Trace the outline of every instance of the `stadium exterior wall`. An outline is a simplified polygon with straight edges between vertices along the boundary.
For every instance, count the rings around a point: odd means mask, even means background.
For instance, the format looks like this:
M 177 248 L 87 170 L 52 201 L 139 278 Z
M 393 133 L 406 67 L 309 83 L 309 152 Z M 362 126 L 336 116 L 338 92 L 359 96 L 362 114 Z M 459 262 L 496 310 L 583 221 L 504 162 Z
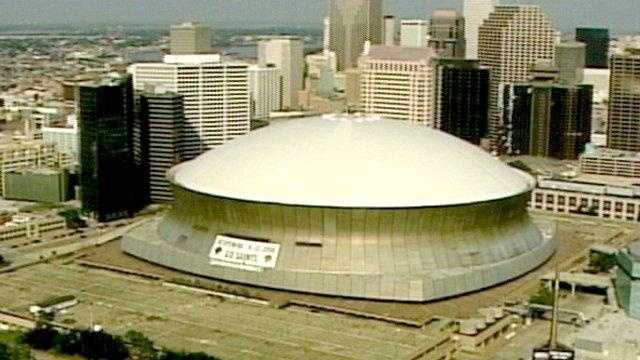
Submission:
M 359 208 L 327 208 L 250 202 L 201 194 L 175 185 L 176 199 L 173 210 L 161 220 L 142 225 L 123 237 L 122 247 L 125 252 L 145 260 L 190 273 L 228 281 L 264 287 L 335 296 L 402 301 L 428 301 L 459 295 L 499 284 L 524 274 L 544 263 L 554 252 L 557 244 L 551 235 L 543 236 L 526 211 L 529 192 L 503 199 L 465 205 L 436 207 L 387 209 Z M 258 272 L 210 264 L 210 251 L 218 235 L 280 244 L 276 267 Z

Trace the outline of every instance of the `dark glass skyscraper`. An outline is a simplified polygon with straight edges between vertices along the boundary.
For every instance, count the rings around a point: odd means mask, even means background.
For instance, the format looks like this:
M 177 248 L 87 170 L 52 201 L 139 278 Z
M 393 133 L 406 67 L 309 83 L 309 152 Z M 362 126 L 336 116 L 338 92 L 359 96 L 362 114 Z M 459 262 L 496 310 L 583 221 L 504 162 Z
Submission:
M 167 172 L 183 158 L 179 153 L 179 141 L 181 128 L 184 122 L 184 112 L 183 97 L 179 94 L 168 92 L 147 92 L 140 95 L 140 110 L 138 118 L 140 137 L 140 149 L 135 152 L 140 154 L 144 182 L 143 187 L 151 202 L 158 203 L 172 201 L 173 197 L 172 187 L 167 177 Z
M 608 68 L 609 46 L 610 38 L 608 29 L 600 28 L 576 28 L 576 41 L 582 42 L 586 44 L 586 68 Z
M 490 70 L 479 65 L 478 60 L 446 59 L 439 59 L 436 68 L 436 107 L 435 111 L 436 121 L 436 127 L 443 131 L 477 145 L 479 145 L 483 137 L 487 136 L 488 126 Z
M 80 178 L 82 209 L 101 222 L 131 216 L 144 202 L 140 188 L 142 178 L 139 168 L 135 165 L 133 157 L 133 95 L 131 78 L 128 76 L 107 79 L 101 83 L 80 86 L 78 90 L 78 119 L 80 130 Z
M 529 83 L 506 85 L 504 95 L 504 116 L 508 129 L 508 141 L 510 153 L 564 159 L 577 159 L 590 139 L 591 129 L 591 111 L 593 89 L 591 85 L 566 86 L 551 82 L 533 82 Z

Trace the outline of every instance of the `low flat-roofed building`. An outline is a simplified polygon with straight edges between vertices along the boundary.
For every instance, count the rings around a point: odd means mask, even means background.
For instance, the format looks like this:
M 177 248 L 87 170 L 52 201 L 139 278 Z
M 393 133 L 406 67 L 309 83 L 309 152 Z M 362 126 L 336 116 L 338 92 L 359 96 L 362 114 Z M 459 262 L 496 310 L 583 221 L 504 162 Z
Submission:
M 12 171 L 44 166 L 51 167 L 56 165 L 60 159 L 59 155 L 53 143 L 49 143 L 39 140 L 32 141 L 14 142 L 0 145 L 0 196 L 5 196 L 5 178 L 7 173 Z
M 538 177 L 538 183 L 531 195 L 530 209 L 549 211 L 555 213 L 585 215 L 608 219 L 613 219 L 640 222 L 640 185 L 636 183 L 636 179 L 599 175 L 588 175 L 584 174 L 576 177 L 544 176 Z
M 33 169 L 17 170 L 11 171 L 5 174 L 5 192 L 4 196 L 6 199 L 38 202 L 45 203 L 58 203 L 65 202 L 71 199 L 71 193 L 69 183 L 69 175 L 67 171 L 47 168 L 31 168 Z
M 0 226 L 0 243 L 9 242 L 13 243 L 21 241 L 27 241 L 40 240 L 44 238 L 64 233 L 67 229 L 65 220 L 62 216 L 56 215 L 50 215 L 38 216 L 30 214 L 17 214 L 13 216 L 11 221 Z
M 479 315 L 483 317 L 461 320 L 460 327 L 454 337 L 462 351 L 474 353 L 480 352 L 485 348 L 493 343 L 502 336 L 508 335 L 521 320 L 519 316 L 505 313 L 504 309 L 498 307 L 493 308 L 479 309 Z
M 598 148 L 593 151 L 585 152 L 580 158 L 580 169 L 582 173 L 587 174 L 605 175 L 640 178 L 640 152 L 625 151 L 605 148 Z
M 640 356 L 640 321 L 628 317 L 621 313 L 612 313 L 606 315 L 582 329 L 576 336 L 574 343 L 574 347 L 577 359 L 602 360 L 637 360 Z

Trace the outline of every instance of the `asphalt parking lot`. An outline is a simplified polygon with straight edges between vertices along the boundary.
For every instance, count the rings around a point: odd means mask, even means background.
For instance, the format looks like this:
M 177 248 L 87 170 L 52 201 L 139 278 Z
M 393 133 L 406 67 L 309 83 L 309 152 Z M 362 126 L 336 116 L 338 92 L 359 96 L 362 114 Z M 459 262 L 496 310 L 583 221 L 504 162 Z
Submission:
M 225 301 L 218 298 L 165 286 L 160 282 L 130 277 L 93 269 L 88 269 L 72 264 L 42 264 L 0 275 L 0 305 L 13 311 L 27 313 L 29 306 L 48 297 L 71 294 L 78 297 L 80 304 L 70 309 L 68 313 L 57 317 L 57 321 L 85 327 L 92 323 L 101 325 L 110 332 L 122 334 L 131 329 L 141 331 L 159 344 L 174 349 L 184 349 L 192 351 L 205 351 L 227 360 L 242 359 L 403 359 L 432 340 L 429 330 L 399 326 L 388 323 L 293 307 L 278 309 L 272 307 Z

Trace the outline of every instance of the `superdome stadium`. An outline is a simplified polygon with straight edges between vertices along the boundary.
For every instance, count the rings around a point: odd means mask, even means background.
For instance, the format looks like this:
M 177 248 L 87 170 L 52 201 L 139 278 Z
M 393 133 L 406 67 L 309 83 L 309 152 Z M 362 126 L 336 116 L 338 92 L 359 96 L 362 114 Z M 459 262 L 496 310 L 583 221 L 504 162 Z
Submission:
M 163 219 L 136 227 L 122 239 L 122 249 L 133 256 L 174 269 L 211 278 L 263 287 L 344 297 L 404 301 L 426 301 L 454 296 L 499 284 L 531 271 L 547 260 L 557 247 L 552 235 L 541 233 L 525 209 L 535 181 L 529 175 L 511 168 L 472 145 L 439 131 L 408 123 L 363 116 L 332 115 L 283 121 L 256 131 L 172 169 L 168 175 L 174 186 L 175 202 L 173 208 Z

